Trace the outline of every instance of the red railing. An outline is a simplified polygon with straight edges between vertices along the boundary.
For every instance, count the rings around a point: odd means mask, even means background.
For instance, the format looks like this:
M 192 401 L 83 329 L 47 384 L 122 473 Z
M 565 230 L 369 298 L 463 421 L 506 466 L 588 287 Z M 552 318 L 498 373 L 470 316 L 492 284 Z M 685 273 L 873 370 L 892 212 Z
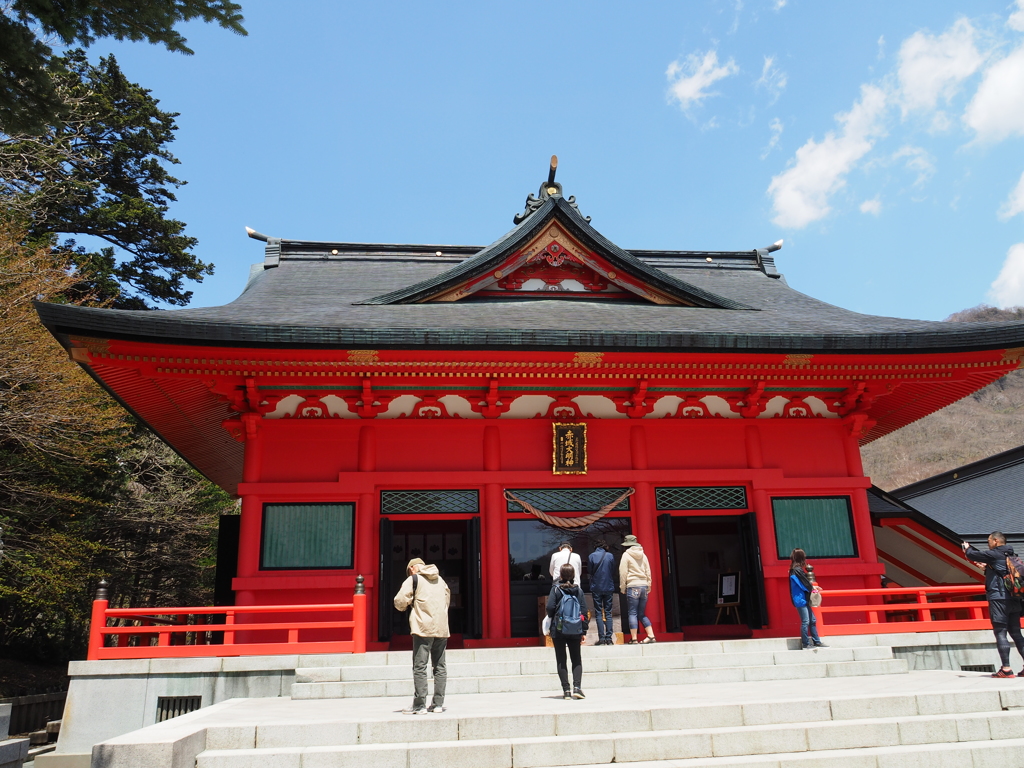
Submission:
M 821 634 L 838 635 L 945 631 L 990 629 L 984 584 L 915 588 L 849 589 L 822 590 L 822 605 L 814 609 Z M 860 621 L 844 624 L 837 620 L 842 616 L 855 615 Z
M 88 653 L 88 660 L 105 659 L 161 658 L 336 653 L 366 653 L 367 613 L 366 593 L 357 592 L 349 604 L 119 609 L 110 609 L 106 599 L 96 599 L 93 604 Z M 307 620 L 310 614 L 340 615 L 351 617 L 344 619 Z M 288 620 L 288 614 L 302 614 L 299 620 Z M 350 639 L 335 639 L 342 635 L 350 635 Z

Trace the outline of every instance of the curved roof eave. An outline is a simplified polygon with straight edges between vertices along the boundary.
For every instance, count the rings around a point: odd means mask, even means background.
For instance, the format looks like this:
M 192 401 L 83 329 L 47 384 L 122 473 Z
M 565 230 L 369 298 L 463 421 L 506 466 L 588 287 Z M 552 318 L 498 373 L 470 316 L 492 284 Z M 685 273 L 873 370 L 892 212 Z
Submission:
M 596 329 L 441 327 L 383 327 L 369 328 L 200 321 L 176 318 L 173 311 L 136 311 L 90 308 L 36 302 L 35 306 L 44 324 L 55 334 L 95 335 L 111 338 L 192 345 L 282 348 L 345 348 L 402 349 L 423 347 L 457 349 L 505 349 L 625 351 L 787 353 L 928 353 L 991 350 L 1024 346 L 1024 323 L 950 323 L 951 329 L 862 333 L 745 333 L 677 330 L 649 331 L 621 331 Z

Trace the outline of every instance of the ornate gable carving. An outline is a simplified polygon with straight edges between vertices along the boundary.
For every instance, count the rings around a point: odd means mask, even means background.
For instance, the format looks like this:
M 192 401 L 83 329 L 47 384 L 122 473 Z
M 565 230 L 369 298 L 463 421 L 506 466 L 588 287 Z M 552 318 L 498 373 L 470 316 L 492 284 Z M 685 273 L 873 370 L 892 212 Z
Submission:
M 679 300 L 668 296 L 619 271 L 605 258 L 585 248 L 556 223 L 552 223 L 522 248 L 511 255 L 499 267 L 435 297 L 431 301 L 452 302 L 475 296 L 482 298 L 535 298 L 541 295 L 586 298 L 626 299 L 638 296 L 657 304 L 681 304 Z

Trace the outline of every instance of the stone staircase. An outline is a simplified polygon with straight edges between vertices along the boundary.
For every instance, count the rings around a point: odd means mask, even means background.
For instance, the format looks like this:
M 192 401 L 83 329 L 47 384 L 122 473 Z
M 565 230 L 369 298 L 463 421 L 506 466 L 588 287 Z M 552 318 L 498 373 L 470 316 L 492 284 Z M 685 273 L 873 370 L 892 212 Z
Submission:
M 555 766 L 601 766 L 611 763 L 658 768 L 764 766 L 822 768 L 1008 767 L 1024 765 L 1024 686 L 1014 684 L 1009 688 L 974 691 L 909 693 L 902 692 L 856 697 L 820 696 L 798 699 L 671 707 L 604 707 L 598 711 L 579 711 L 571 702 L 557 715 L 524 712 L 473 715 L 466 712 L 364 721 L 341 721 L 247 729 L 244 748 L 239 742 L 238 726 L 206 729 L 205 750 L 197 755 L 196 768 L 371 768 L 547 768 Z
M 584 647 L 584 690 L 592 689 L 721 682 L 780 680 L 906 673 L 907 663 L 894 658 L 891 647 L 875 645 L 856 647 L 856 638 L 844 638 L 851 646 L 800 651 L 798 639 L 773 638 L 717 642 L 687 642 L 644 645 Z M 291 690 L 293 700 L 411 695 L 411 654 L 407 652 L 384 652 L 361 655 L 302 657 L 309 666 L 296 668 L 296 681 Z M 547 647 L 451 650 L 446 653 L 448 672 L 447 695 L 558 690 L 552 650 Z
M 553 768 L 560 765 L 593 768 L 615 762 L 635 768 L 732 768 L 743 766 L 822 768 L 1024 767 L 1024 679 L 996 680 L 982 674 L 952 670 L 911 671 L 879 637 L 828 637 L 830 648 L 802 652 L 791 638 L 584 648 L 584 700 L 563 701 L 555 672 L 552 648 L 451 650 L 448 654 L 448 712 L 406 717 L 400 711 L 412 701 L 410 652 L 301 657 L 291 697 L 233 699 L 100 743 L 93 749 L 92 768 L 263 768 Z

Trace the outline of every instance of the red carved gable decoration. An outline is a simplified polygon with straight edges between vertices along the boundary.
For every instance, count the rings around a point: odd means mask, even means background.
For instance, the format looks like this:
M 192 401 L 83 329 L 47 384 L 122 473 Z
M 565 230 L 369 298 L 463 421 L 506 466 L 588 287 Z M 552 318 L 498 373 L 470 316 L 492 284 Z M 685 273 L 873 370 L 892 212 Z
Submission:
M 509 298 L 517 295 L 525 297 L 554 293 L 562 297 L 625 299 L 639 297 L 657 304 L 679 304 L 677 300 L 627 274 L 606 258 L 585 248 L 556 224 L 552 224 L 523 248 L 510 255 L 499 267 L 465 282 L 459 286 L 435 297 L 432 301 L 449 302 L 458 301 L 472 296 Z

